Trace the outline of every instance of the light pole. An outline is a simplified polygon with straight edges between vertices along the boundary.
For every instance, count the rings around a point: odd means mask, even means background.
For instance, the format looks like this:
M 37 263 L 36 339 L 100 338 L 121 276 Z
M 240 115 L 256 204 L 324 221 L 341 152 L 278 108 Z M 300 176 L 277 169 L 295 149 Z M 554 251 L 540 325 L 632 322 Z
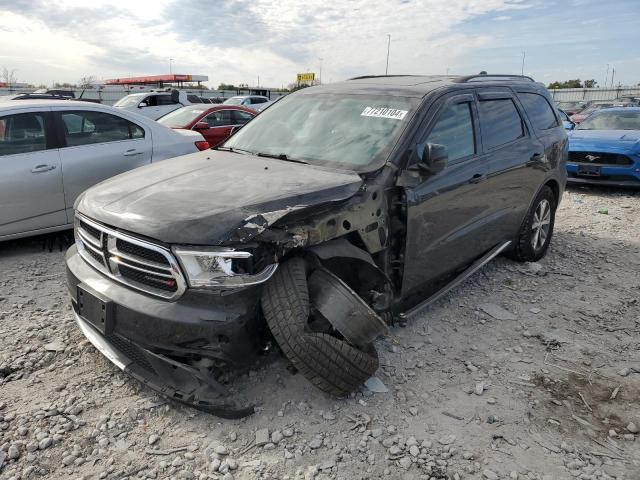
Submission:
M 522 53 L 522 59 L 521 74 L 523 77 L 524 73 L 524 68 L 526 52 L 524 50 Z
M 173 59 L 171 58 L 169 58 L 169 70 L 171 76 L 172 73 L 172 63 Z
M 390 41 L 391 35 L 389 34 L 387 34 L 388 40 L 388 46 L 387 51 L 386 64 L 385 75 L 388 75 L 389 55 L 390 51 Z
M 604 88 L 607 88 L 607 84 L 609 69 L 609 64 L 607 64 L 607 66 L 605 78 L 604 85 L 603 83 Z

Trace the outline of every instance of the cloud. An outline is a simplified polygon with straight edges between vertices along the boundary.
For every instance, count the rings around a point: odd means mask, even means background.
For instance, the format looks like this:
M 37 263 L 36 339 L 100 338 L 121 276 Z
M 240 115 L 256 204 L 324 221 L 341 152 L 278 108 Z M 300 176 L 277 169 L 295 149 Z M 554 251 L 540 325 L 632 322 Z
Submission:
M 349 0 L 216 0 L 210 3 L 199 0 L 139 0 L 127 3 L 104 0 L 81 2 L 77 0 L 0 0 L 0 65 L 18 69 L 19 80 L 32 82 L 75 81 L 82 75 L 92 74 L 102 78 L 167 73 L 172 57 L 174 72 L 210 75 L 210 86 L 220 82 L 256 84 L 259 76 L 262 84 L 275 87 L 292 82 L 296 73 L 309 70 L 318 72 L 322 58 L 323 79 L 335 81 L 355 75 L 384 73 L 387 49 L 387 34 L 391 35 L 389 73 L 443 73 L 449 66 L 458 73 L 475 72 L 478 65 L 495 65 L 498 70 L 512 69 L 526 44 L 528 58 L 534 58 L 533 48 L 548 50 L 548 45 L 553 42 L 558 58 L 566 44 L 579 41 L 584 50 L 584 39 L 573 40 L 564 33 L 560 43 L 538 33 L 567 32 L 566 22 L 580 26 L 580 21 L 604 16 L 571 11 L 550 10 L 543 0 Z M 590 12 L 595 3 L 582 6 Z

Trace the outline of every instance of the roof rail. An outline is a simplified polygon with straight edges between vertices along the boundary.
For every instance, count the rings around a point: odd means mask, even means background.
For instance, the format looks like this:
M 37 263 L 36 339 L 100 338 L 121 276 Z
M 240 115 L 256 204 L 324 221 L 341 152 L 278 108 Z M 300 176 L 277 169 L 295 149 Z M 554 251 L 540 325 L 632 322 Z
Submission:
M 472 81 L 476 81 L 480 80 L 485 81 L 489 81 L 496 78 L 501 79 L 510 79 L 527 80 L 535 83 L 535 80 L 529 76 L 508 74 L 478 74 L 476 75 L 463 76 L 456 80 L 459 83 L 466 83 Z
M 406 74 L 402 75 L 403 74 L 399 75 L 367 75 L 350 78 L 347 80 L 358 80 L 362 79 L 381 78 L 391 78 L 397 77 L 418 76 L 422 76 L 420 75 L 410 75 Z

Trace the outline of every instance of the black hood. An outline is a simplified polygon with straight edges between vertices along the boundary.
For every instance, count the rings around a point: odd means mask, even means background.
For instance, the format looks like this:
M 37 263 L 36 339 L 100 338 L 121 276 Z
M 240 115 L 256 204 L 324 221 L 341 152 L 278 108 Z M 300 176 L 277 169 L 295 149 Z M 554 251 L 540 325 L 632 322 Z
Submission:
M 271 225 L 292 210 L 345 200 L 354 195 L 363 183 L 358 174 L 279 160 L 219 151 L 207 151 L 176 158 L 140 168 L 114 177 L 91 188 L 79 199 L 75 209 L 86 216 L 114 227 L 172 244 L 212 244 L 225 241 L 233 230 L 246 224 L 258 216 L 262 222 L 266 219 Z

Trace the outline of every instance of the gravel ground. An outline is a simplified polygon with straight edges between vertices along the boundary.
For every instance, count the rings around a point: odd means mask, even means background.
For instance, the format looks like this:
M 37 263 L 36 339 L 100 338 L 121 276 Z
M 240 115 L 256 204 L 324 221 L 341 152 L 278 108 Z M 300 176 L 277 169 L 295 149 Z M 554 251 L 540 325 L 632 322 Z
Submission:
M 499 258 L 404 327 L 393 328 L 390 335 L 377 343 L 382 365 L 376 376 L 388 391 L 377 394 L 367 388 L 347 399 L 333 399 L 314 389 L 275 352 L 268 354 L 258 367 L 236 380 L 236 390 L 259 406 L 255 414 L 243 420 L 223 420 L 165 400 L 116 369 L 83 339 L 73 321 L 66 293 L 62 252 L 44 250 L 42 238 L 0 243 L 0 478 L 23 478 L 330 479 L 390 478 L 409 479 L 640 479 L 640 249 L 640 192 L 593 189 L 568 190 L 558 215 L 555 236 L 548 256 L 537 264 L 519 264 Z

